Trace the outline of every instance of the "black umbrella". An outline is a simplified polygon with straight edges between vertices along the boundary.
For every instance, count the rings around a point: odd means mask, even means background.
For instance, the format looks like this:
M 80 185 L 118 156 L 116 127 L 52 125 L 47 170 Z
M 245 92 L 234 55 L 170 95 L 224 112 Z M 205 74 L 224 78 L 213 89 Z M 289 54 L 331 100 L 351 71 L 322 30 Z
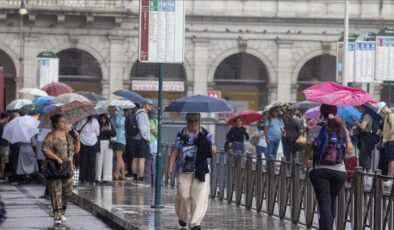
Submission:
M 143 101 L 144 101 L 144 97 L 143 97 L 137 93 L 127 90 L 122 89 L 114 92 L 113 94 L 124 98 L 129 100 L 140 105 L 142 105 Z
M 301 102 L 297 102 L 293 104 L 290 108 L 291 109 L 305 110 L 305 111 L 309 109 L 320 105 L 320 103 L 313 102 L 309 101 L 299 101 Z
M 102 101 L 107 100 L 105 97 L 100 95 L 93 92 L 78 92 L 76 93 L 85 97 L 91 101 L 92 102 Z
M 235 109 L 225 100 L 212 97 L 209 96 L 197 95 L 194 96 L 186 97 L 178 99 L 170 103 L 166 108 L 164 112 L 170 112 L 193 113 L 206 113 L 227 112 L 231 112 Z

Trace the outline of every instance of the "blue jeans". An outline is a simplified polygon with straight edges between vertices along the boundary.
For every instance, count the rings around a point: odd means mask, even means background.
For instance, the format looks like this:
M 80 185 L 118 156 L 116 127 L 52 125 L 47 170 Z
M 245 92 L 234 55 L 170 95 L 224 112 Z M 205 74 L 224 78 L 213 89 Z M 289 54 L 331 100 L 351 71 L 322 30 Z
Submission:
M 320 216 L 319 223 L 319 229 L 324 230 L 331 230 L 333 229 L 335 214 L 336 203 L 336 199 L 339 193 L 343 187 L 345 183 L 346 179 L 346 172 L 344 172 L 328 169 L 313 169 L 309 176 L 315 192 L 318 203 Z
M 267 155 L 267 147 L 257 146 L 256 151 L 257 149 L 257 156 L 262 156 L 263 153 L 265 158 Z
M 268 144 L 267 151 L 266 159 L 267 159 L 271 156 L 275 156 L 276 157 L 278 149 L 280 142 L 280 140 L 276 141 L 270 140 Z

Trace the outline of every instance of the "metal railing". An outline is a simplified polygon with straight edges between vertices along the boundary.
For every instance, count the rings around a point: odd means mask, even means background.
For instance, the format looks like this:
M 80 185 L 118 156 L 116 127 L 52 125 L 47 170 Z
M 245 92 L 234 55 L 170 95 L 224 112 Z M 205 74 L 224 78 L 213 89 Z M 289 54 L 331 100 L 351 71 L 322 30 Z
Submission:
M 294 224 L 300 224 L 310 228 L 318 228 L 318 210 L 317 203 L 313 188 L 309 178 L 309 173 L 297 159 L 292 162 L 286 162 L 283 158 L 280 162 L 273 158 L 267 159 L 229 154 L 222 151 L 213 156 L 211 163 L 211 197 L 217 199 L 231 203 L 261 212 L 287 220 Z M 381 170 L 376 170 L 374 174 L 363 173 L 361 168 L 356 168 L 355 172 L 352 172 L 352 182 L 347 182 L 337 198 L 336 220 L 335 224 L 337 230 L 346 229 L 394 229 L 394 186 L 387 186 L 388 181 L 392 182 L 394 178 L 381 175 Z M 169 157 L 171 150 L 171 145 L 163 145 L 163 166 L 164 184 L 168 186 L 176 186 L 175 169 L 170 177 L 167 174 Z
M 60 9 L 69 8 L 124 8 L 125 4 L 123 0 L 2 0 L 0 3 L 0 7 L 19 8 L 24 1 L 25 7 L 30 8 L 36 9 L 45 8 L 56 8 Z

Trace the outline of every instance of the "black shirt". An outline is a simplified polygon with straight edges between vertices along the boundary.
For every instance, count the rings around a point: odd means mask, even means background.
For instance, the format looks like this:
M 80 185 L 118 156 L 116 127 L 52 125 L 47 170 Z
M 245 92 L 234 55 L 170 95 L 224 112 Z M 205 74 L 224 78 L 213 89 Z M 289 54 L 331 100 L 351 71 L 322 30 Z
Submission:
M 99 140 L 110 140 L 112 136 L 113 137 L 115 137 L 116 136 L 116 132 L 114 127 L 113 127 L 111 123 L 111 131 L 102 131 L 102 128 L 107 126 L 109 125 L 105 125 L 100 122 L 100 129 Z
M 291 119 L 285 119 L 283 120 L 284 126 L 285 131 L 286 129 L 286 137 L 291 138 L 297 138 L 299 136 L 299 132 L 301 128 L 301 127 L 298 121 L 294 118 L 289 118 Z
M 232 127 L 229 131 L 226 136 L 226 140 L 230 142 L 239 142 L 243 143 L 245 138 L 247 139 L 245 140 L 249 140 L 249 136 L 247 132 L 245 127 Z

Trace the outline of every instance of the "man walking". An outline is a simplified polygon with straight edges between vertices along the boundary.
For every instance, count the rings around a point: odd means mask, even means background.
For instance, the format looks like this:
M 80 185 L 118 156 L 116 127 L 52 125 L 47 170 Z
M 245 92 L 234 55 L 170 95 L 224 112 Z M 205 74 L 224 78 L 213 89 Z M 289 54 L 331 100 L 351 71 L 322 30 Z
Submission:
M 179 224 L 184 228 L 188 223 L 192 230 L 196 230 L 201 229 L 201 222 L 208 208 L 209 199 L 210 171 L 209 167 L 212 154 L 216 153 L 216 147 L 213 143 L 212 134 L 200 126 L 200 113 L 188 113 L 186 116 L 187 126 L 179 132 L 176 139 L 175 146 L 171 154 L 168 169 L 168 175 L 171 176 L 174 162 L 178 158 L 176 166 L 178 189 L 175 201 L 175 205 L 176 213 L 179 218 Z
M 384 102 L 380 102 L 379 105 L 378 113 L 380 113 L 384 115 L 383 137 L 382 144 L 384 145 L 386 158 L 388 162 L 388 176 L 394 177 L 394 115 Z M 386 181 L 390 184 L 391 187 L 392 183 L 392 180 L 388 180 L 390 181 Z
M 150 125 L 149 118 L 147 112 L 151 111 L 153 103 L 151 99 L 145 98 L 139 110 L 137 110 L 135 115 L 137 123 L 138 129 L 138 134 L 134 138 L 134 143 L 133 141 L 134 149 L 132 168 L 134 180 L 134 183 L 142 185 L 144 179 L 145 159 L 149 157 L 150 151 L 150 146 L 149 148 L 150 140 Z

